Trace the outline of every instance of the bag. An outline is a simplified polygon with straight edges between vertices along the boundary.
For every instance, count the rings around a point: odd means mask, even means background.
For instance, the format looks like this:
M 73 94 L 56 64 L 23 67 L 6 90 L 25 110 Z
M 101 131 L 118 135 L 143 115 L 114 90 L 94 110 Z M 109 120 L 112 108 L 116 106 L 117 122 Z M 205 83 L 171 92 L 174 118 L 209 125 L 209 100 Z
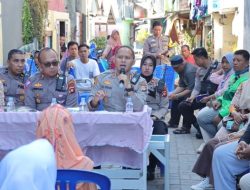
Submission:
M 208 94 L 210 95 L 215 93 L 218 87 L 218 84 L 213 83 L 209 80 L 204 80 L 206 81 L 201 81 L 201 87 L 200 94 Z

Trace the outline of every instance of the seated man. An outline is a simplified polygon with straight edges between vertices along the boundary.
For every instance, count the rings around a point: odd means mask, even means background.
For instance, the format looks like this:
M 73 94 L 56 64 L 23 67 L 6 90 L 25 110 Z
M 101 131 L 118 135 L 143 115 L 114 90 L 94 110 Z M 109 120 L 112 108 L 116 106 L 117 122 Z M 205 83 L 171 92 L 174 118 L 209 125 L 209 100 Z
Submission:
M 116 111 L 125 112 L 125 106 L 127 97 L 131 97 L 133 103 L 133 107 L 134 111 L 142 111 L 143 107 L 146 103 L 147 91 L 147 84 L 145 80 L 139 76 L 135 78 L 130 72 L 131 67 L 135 62 L 135 56 L 134 52 L 130 47 L 126 46 L 119 47 L 115 56 L 115 70 L 109 70 L 103 73 L 97 77 L 97 82 L 93 89 L 92 88 L 91 94 L 89 98 L 89 106 L 90 110 L 96 110 L 101 100 L 103 103 L 104 109 L 108 111 Z
M 8 64 L 8 68 L 4 68 L 4 69 L 0 71 L 0 80 L 2 81 L 4 88 L 5 101 L 6 103 L 9 97 L 13 97 L 15 105 L 19 106 L 23 106 L 24 104 L 24 97 L 25 99 L 24 92 L 24 84 L 26 79 L 24 74 L 23 73 L 25 61 L 25 57 L 24 53 L 20 50 L 16 49 L 9 50 L 7 63 Z
M 38 190 L 50 190 L 55 189 L 56 177 L 57 172 L 55 156 L 52 145 L 48 141 L 44 139 L 40 139 L 28 144 L 20 147 L 12 151 L 6 155 L 0 164 L 0 189 L 3 190 Z
M 89 47 L 87 44 L 83 44 L 78 47 L 79 57 L 79 58 L 72 61 L 68 64 L 68 68 L 71 67 L 75 68 L 74 69 L 75 79 L 91 79 L 93 84 L 95 79 L 96 81 L 96 78 L 100 73 L 98 65 L 96 61 L 88 58 L 89 52 Z M 84 84 L 77 84 L 77 88 L 83 88 L 85 87 Z
M 168 97 L 172 102 L 171 109 L 171 115 L 170 119 L 168 123 L 170 127 L 174 128 L 178 128 L 179 123 L 181 115 L 181 114 L 178 108 L 179 104 L 188 97 L 189 97 L 194 87 L 195 83 L 195 81 L 196 67 L 190 64 L 183 60 L 183 58 L 179 55 L 177 55 L 172 57 L 171 61 L 171 65 L 175 71 L 179 74 L 179 84 L 177 88 L 172 92 L 170 94 Z M 187 121 L 183 119 L 183 126 L 187 126 Z
M 38 57 L 41 69 L 41 72 L 36 74 L 32 77 L 26 82 L 25 95 L 25 105 L 32 108 L 40 111 L 46 108 L 51 104 L 52 98 L 56 98 L 58 104 L 65 106 L 72 107 L 77 106 L 77 93 L 75 87 L 75 81 L 71 75 L 65 78 L 58 74 L 59 70 L 58 59 L 57 53 L 53 49 L 47 48 L 43 48 L 40 52 Z

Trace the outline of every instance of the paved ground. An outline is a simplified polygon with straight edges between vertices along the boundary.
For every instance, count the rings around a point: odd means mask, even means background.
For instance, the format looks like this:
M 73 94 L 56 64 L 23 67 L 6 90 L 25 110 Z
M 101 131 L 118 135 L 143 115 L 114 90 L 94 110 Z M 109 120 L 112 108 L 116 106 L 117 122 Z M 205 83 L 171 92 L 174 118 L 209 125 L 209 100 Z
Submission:
M 197 140 L 195 137 L 196 130 L 192 127 L 191 134 L 176 135 L 172 133 L 173 129 L 169 129 L 170 139 L 170 190 L 189 190 L 191 185 L 198 183 L 202 178 L 195 174 L 191 172 L 192 168 L 197 158 L 196 148 L 197 149 L 203 141 L 201 140 Z M 158 168 L 156 174 L 156 179 L 148 182 L 147 190 L 164 190 L 164 178 L 160 176 L 160 172 Z

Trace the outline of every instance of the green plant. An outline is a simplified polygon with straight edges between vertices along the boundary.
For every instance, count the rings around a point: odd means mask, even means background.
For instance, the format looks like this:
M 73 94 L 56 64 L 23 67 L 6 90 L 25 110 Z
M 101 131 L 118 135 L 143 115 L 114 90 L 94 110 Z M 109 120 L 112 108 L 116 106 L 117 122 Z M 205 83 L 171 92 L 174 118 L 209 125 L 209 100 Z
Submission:
M 191 50 L 194 46 L 194 37 L 196 36 L 192 36 L 191 31 L 189 30 L 185 30 L 184 33 L 184 38 L 185 44 L 189 45 L 189 46 Z
M 30 7 L 28 0 L 24 0 L 23 8 L 22 13 L 22 32 L 23 42 L 24 44 L 28 44 L 32 42 L 33 38 L 34 30 L 32 18 L 31 14 Z
M 39 48 L 43 47 L 44 38 L 45 34 L 45 20 L 47 19 L 48 11 L 48 0 L 29 0 L 29 3 L 31 11 L 31 15 L 33 19 L 33 25 L 35 30 L 34 31 L 34 37 L 36 37 L 38 41 L 39 45 Z
M 150 34 L 149 33 L 146 29 L 140 29 L 137 34 L 136 37 L 135 41 L 141 44 L 143 44 L 146 39 L 147 39 Z
M 96 48 L 97 50 L 102 49 L 104 49 L 106 45 L 106 38 L 104 37 L 95 37 L 95 38 L 90 41 L 90 42 L 94 42 L 96 44 Z

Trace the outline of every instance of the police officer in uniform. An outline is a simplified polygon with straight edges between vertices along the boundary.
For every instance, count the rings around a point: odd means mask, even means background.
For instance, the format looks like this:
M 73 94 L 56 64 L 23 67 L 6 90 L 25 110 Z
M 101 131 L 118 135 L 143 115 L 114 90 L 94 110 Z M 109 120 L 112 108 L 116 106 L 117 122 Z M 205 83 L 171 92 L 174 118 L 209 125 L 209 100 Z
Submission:
M 26 86 L 25 97 L 25 105 L 40 111 L 46 108 L 51 104 L 52 98 L 56 98 L 58 104 L 69 107 L 73 107 L 77 106 L 77 93 L 75 87 L 75 82 L 72 76 L 68 75 L 69 76 L 60 75 L 58 74 L 59 68 L 59 63 L 57 54 L 54 49 L 48 48 L 43 48 L 39 53 L 38 59 L 40 64 L 40 68 L 41 72 L 36 74 L 27 81 L 25 85 Z
M 117 111 L 124 112 L 127 99 L 127 97 L 131 97 L 133 103 L 133 107 L 134 111 L 142 111 L 143 107 L 146 103 L 147 91 L 147 85 L 145 79 L 141 78 L 140 75 L 134 75 L 130 73 L 130 70 L 135 61 L 135 56 L 133 51 L 130 47 L 126 46 L 119 47 L 115 56 L 115 70 L 109 70 L 103 73 L 97 77 L 97 82 L 93 89 L 92 88 L 91 94 L 89 98 L 89 106 L 90 110 L 96 110 L 101 101 L 103 102 L 104 109 L 108 111 Z
M 168 36 L 165 36 L 161 34 L 162 32 L 162 24 L 159 22 L 157 21 L 153 23 L 153 35 L 148 37 L 145 42 L 144 44 L 143 51 L 143 55 L 150 55 L 155 56 L 155 57 L 157 61 L 157 65 L 159 65 L 163 63 L 168 64 L 169 64 L 169 60 L 168 57 L 171 56 L 172 52 L 169 47 L 169 40 Z
M 158 134 L 163 135 L 167 133 L 168 133 L 167 125 L 166 125 L 165 121 L 165 117 L 168 111 L 169 103 L 169 101 L 167 95 L 167 89 L 164 80 L 163 83 L 156 78 L 153 78 L 153 73 L 155 69 L 156 65 L 156 60 L 154 56 L 150 55 L 147 55 L 142 57 L 141 64 L 141 76 L 147 81 L 148 89 L 148 93 L 146 101 L 148 106 L 150 106 L 152 109 L 151 117 L 154 121 L 153 126 L 153 134 Z M 149 161 L 147 177 L 148 180 L 153 180 L 155 177 L 155 171 L 156 165 L 158 161 L 156 157 L 151 153 L 149 157 Z
M 25 62 L 25 57 L 24 53 L 20 50 L 16 49 L 13 49 L 9 51 L 8 56 L 8 61 L 7 59 L 8 66 L 7 68 L 3 68 L 0 72 L 0 79 L 3 84 L 4 88 L 5 103 L 6 101 L 7 103 L 8 97 L 13 97 L 14 99 L 15 105 L 19 106 L 23 106 L 24 104 L 24 97 L 25 99 L 24 93 L 24 89 L 25 77 L 23 73 Z

